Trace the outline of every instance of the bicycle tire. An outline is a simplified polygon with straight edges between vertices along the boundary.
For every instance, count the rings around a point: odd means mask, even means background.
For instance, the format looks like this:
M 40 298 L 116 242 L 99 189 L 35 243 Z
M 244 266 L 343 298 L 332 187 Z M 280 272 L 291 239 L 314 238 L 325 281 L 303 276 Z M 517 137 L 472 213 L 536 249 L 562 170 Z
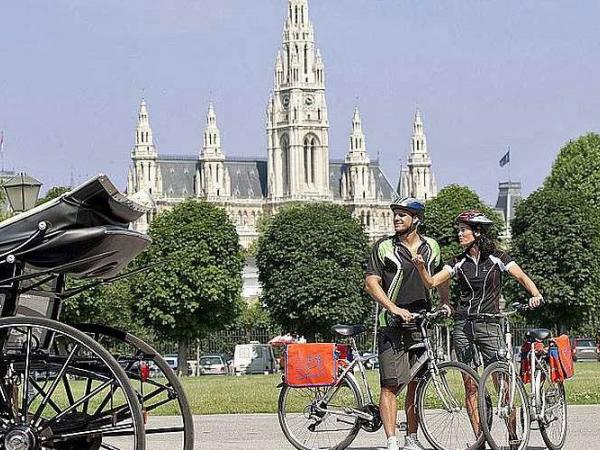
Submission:
M 468 365 L 458 362 L 445 362 L 438 364 L 438 374 L 435 378 L 429 371 L 425 373 L 418 386 L 416 400 L 419 420 L 424 434 L 429 443 L 437 450 L 453 450 L 457 448 L 472 450 L 479 449 L 483 445 L 485 437 L 481 431 L 477 434 L 473 427 L 473 422 L 468 410 L 465 383 L 466 377 L 473 381 L 474 395 L 477 395 L 479 378 L 476 372 Z M 476 397 L 471 404 L 471 411 L 478 412 Z M 444 407 L 445 403 L 448 407 L 452 404 L 450 408 Z
M 542 437 L 547 446 L 551 450 L 561 450 L 566 441 L 567 429 L 567 400 L 563 382 L 554 383 L 547 378 L 541 386 L 542 396 L 545 400 L 546 412 L 544 419 L 538 421 Z M 551 431 L 555 429 L 547 424 L 560 423 L 560 430 L 557 437 L 555 432 Z M 552 412 L 557 411 L 557 415 L 548 416 L 548 410 L 549 406 Z M 548 384 L 552 385 L 552 389 L 547 389 Z
M 287 440 L 298 450 L 342 450 L 348 447 L 355 438 L 361 427 L 361 422 L 358 417 L 354 417 L 354 423 L 343 422 L 345 428 L 341 430 L 329 429 L 320 426 L 328 423 L 327 418 L 336 415 L 318 412 L 312 408 L 317 400 L 322 397 L 329 387 L 323 387 L 301 388 L 284 385 L 281 389 L 278 401 L 278 417 L 281 428 Z M 338 390 L 330 402 L 328 406 L 335 405 L 334 401 L 340 401 L 353 408 L 358 409 L 363 407 L 362 393 L 353 375 L 347 374 L 341 382 Z M 299 415 L 296 411 L 301 408 Z M 299 436 L 300 432 L 305 434 Z
M 480 378 L 478 401 L 479 416 L 489 416 L 490 404 L 484 400 L 487 393 L 492 399 L 491 409 L 492 407 L 491 421 L 482 421 L 482 427 L 486 440 L 493 450 L 523 450 L 527 448 L 531 429 L 531 417 L 529 399 L 523 383 L 519 376 L 515 373 L 515 397 L 510 401 L 510 390 L 506 390 L 511 376 L 511 367 L 507 362 L 501 361 L 493 363 L 486 367 Z M 510 430 L 512 420 L 514 420 L 514 430 Z M 514 408 L 514 417 L 512 411 L 508 417 L 507 412 Z M 511 402 L 515 406 L 510 406 Z

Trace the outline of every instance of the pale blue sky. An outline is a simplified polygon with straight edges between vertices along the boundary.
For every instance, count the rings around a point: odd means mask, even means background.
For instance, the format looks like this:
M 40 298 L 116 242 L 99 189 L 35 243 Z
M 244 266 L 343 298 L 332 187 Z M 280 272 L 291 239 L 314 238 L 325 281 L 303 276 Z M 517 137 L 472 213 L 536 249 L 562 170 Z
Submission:
M 600 128 L 600 3 L 595 1 L 487 1 L 311 0 L 309 9 L 325 64 L 330 124 L 330 156 L 339 160 L 345 154 L 354 104 L 359 103 L 370 156 L 380 155 L 386 175 L 395 185 L 400 167 L 408 152 L 413 116 L 417 103 L 423 111 L 428 142 L 439 187 L 452 182 L 471 185 L 487 202 L 495 201 L 498 182 L 508 174 L 497 165 L 508 144 L 513 149 L 512 179 L 522 180 L 525 194 L 540 186 L 559 148 L 570 139 Z M 72 169 L 77 182 L 102 170 L 124 188 L 139 100 L 144 88 L 159 153 L 195 154 L 199 151 L 209 97 L 215 103 L 225 154 L 266 157 L 265 108 L 272 82 L 272 72 L 286 12 L 286 0 L 119 0 L 85 1 L 49 0 L 2 0 L 0 4 L 0 129 L 5 131 L 6 168 L 24 169 L 49 185 L 67 184 Z

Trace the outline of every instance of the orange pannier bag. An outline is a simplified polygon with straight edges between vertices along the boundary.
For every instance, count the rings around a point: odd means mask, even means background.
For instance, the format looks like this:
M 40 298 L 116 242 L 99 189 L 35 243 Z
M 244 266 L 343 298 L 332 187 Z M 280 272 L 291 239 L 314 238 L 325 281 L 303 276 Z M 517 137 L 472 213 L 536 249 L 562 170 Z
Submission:
M 292 387 L 304 387 L 327 386 L 335 384 L 337 380 L 337 369 L 336 344 L 332 343 L 305 343 L 301 344 L 291 344 L 287 346 L 286 353 L 285 378 L 286 384 Z
M 571 347 L 570 338 L 566 335 L 562 335 L 551 340 L 552 344 L 556 346 L 558 353 L 558 360 L 553 363 L 558 366 L 557 369 L 560 373 L 560 376 L 563 380 L 572 378 L 574 374 L 574 367 Z

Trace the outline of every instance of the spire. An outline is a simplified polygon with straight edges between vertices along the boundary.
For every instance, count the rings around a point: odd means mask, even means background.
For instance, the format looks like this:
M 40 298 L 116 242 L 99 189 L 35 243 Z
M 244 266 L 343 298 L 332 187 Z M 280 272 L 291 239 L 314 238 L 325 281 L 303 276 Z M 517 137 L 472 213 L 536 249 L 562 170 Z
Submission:
M 426 135 L 425 137 L 423 122 L 420 109 L 417 108 L 413 125 L 413 134 L 411 142 L 411 154 L 415 154 L 418 153 L 423 154 L 427 154 L 427 148 Z
M 401 171 L 401 184 L 402 189 L 398 189 L 405 195 L 409 195 L 422 200 L 427 200 L 437 195 L 437 189 L 430 156 L 428 152 L 427 143 L 421 111 L 417 108 L 413 124 L 413 134 L 411 140 L 411 151 L 408 157 L 407 172 Z
M 352 131 L 349 140 L 349 146 L 346 158 L 346 163 L 369 163 L 369 159 L 366 153 L 365 135 L 362 130 L 362 122 L 358 108 L 356 105 L 352 120 Z
M 135 144 L 131 155 L 135 158 L 157 158 L 157 153 L 153 141 L 153 134 L 150 123 L 148 110 L 146 102 L 144 98 L 142 98 L 140 104 L 138 112 L 138 121 L 135 134 Z
M 293 86 L 302 83 L 316 83 L 321 87 L 323 83 L 323 64 L 314 42 L 314 30 L 308 14 L 308 0 L 288 0 L 288 13 L 283 32 L 283 47 L 276 57 L 275 70 L 275 85 L 277 89 L 283 85 Z
M 208 107 L 205 131 L 204 129 L 203 147 L 199 156 L 204 159 L 211 158 L 223 158 L 224 156 L 221 150 L 220 133 L 217 123 L 216 114 L 212 102 L 210 102 Z
M 141 99 L 138 114 L 138 123 L 136 129 L 135 147 L 134 151 L 151 153 L 154 149 L 152 130 L 150 124 L 149 115 L 146 102 L 144 98 Z

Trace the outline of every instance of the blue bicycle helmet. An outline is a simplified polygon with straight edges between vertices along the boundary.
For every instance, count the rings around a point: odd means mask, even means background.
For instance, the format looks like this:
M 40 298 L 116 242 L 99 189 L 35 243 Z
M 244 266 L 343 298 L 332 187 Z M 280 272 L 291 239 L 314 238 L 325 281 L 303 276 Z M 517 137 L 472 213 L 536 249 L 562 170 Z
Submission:
M 401 198 L 399 197 L 393 201 L 390 205 L 390 207 L 393 211 L 398 209 L 403 210 L 415 215 L 419 218 L 420 223 L 424 223 L 425 206 L 422 202 L 412 197 L 407 197 Z

